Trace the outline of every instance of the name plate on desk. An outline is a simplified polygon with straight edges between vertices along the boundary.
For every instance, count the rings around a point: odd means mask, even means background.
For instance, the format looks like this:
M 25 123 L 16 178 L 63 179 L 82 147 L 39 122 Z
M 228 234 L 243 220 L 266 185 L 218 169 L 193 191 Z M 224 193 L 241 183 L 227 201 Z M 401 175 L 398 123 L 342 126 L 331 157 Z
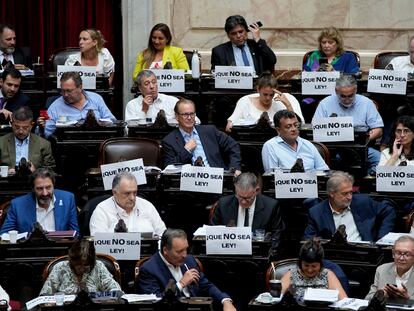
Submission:
M 407 72 L 401 71 L 384 70 L 376 69 L 370 69 L 369 71 L 367 91 L 375 93 L 396 94 L 405 95 L 407 87 Z
M 317 198 L 318 194 L 317 179 L 316 172 L 294 173 L 284 173 L 280 171 L 275 171 L 275 198 Z
M 381 191 L 388 192 L 414 192 L 414 166 L 377 166 L 376 175 L 376 189 L 379 193 Z
M 58 65 L 57 68 L 57 88 L 60 88 L 60 79 L 63 73 L 66 72 L 73 72 L 73 71 L 77 72 L 80 76 L 82 80 L 82 85 L 83 89 L 90 89 L 95 90 L 96 88 L 96 67 L 94 66 L 68 66 Z
M 158 88 L 159 92 L 164 93 L 185 93 L 185 81 L 184 70 L 180 69 L 156 69 L 151 71 L 156 75 L 158 83 Z
M 95 248 L 97 253 L 101 253 L 109 255 L 113 257 L 118 260 L 136 260 L 140 259 L 141 245 L 141 233 L 138 232 L 134 233 L 113 233 L 96 233 L 94 237 L 94 242 Z
M 206 227 L 206 255 L 214 255 L 218 254 L 227 255 L 252 255 L 252 236 L 251 227 L 230 227 L 214 226 Z
M 223 190 L 223 168 L 204 167 L 198 166 L 184 165 L 181 170 L 180 189 L 182 191 L 202 192 L 207 193 L 217 193 L 221 194 Z
M 254 68 L 249 66 L 215 66 L 215 88 L 228 89 L 253 89 L 253 72 Z
M 335 89 L 336 79 L 339 78 L 340 73 L 338 71 L 328 72 L 309 72 L 303 71 L 301 76 L 302 88 L 302 94 L 307 95 L 330 95 L 335 93 Z
M 112 182 L 116 174 L 123 172 L 128 172 L 134 175 L 136 179 L 138 185 L 146 184 L 147 183 L 144 166 L 142 158 L 138 159 L 120 162 L 108 164 L 101 165 L 101 172 L 105 191 L 112 189 Z
M 328 117 L 330 118 L 314 119 L 312 122 L 313 136 L 313 140 L 321 142 L 344 141 L 354 141 L 354 136 L 353 117 Z

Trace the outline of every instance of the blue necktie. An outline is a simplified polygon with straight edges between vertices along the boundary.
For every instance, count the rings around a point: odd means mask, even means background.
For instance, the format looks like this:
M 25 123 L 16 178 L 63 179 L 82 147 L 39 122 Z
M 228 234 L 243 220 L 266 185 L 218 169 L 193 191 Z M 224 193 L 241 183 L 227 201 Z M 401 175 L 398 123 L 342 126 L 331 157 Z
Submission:
M 245 66 L 249 66 L 249 63 L 247 55 L 244 49 L 245 45 L 241 45 L 243 46 L 238 46 L 238 47 L 241 51 L 243 61 Z

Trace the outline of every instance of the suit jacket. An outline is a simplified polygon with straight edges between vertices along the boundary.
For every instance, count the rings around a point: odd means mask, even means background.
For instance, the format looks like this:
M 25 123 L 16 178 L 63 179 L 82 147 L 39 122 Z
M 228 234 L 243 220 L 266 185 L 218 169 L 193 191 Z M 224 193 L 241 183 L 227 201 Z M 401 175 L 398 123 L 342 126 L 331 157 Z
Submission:
M 16 198 L 11 201 L 11 205 L 7 213 L 6 219 L 0 231 L 0 234 L 5 233 L 11 230 L 17 230 L 19 233 L 24 232 L 31 232 L 34 224 L 36 221 L 36 200 L 33 193 L 30 193 Z M 79 233 L 79 230 L 77 218 L 77 213 L 74 195 L 71 193 L 66 191 L 55 189 L 54 194 L 56 198 L 53 211 L 54 211 L 55 227 L 56 231 L 75 230 Z
M 394 208 L 385 200 L 381 202 L 375 201 L 365 194 L 354 194 L 352 200 L 350 207 L 357 228 L 363 241 L 376 241 L 393 230 L 396 216 Z M 336 230 L 332 213 L 328 200 L 324 200 L 309 210 L 309 218 L 308 225 L 305 231 L 305 238 L 310 238 L 314 236 L 318 236 L 324 239 L 330 239 Z
M 35 168 L 44 167 L 49 168 L 53 170 L 56 168 L 55 161 L 53 157 L 51 146 L 50 142 L 41 137 L 31 133 L 29 140 L 29 160 L 34 164 Z M 0 159 L 1 163 L 6 164 L 11 168 L 15 167 L 16 158 L 15 137 L 13 133 L 9 133 L 0 137 Z
M 140 271 L 138 285 L 138 293 L 145 294 L 155 294 L 162 297 L 169 280 L 174 278 L 158 252 L 142 265 Z M 204 273 L 200 271 L 200 279 L 197 285 L 190 285 L 188 288 L 192 296 L 202 296 L 211 297 L 216 301 L 220 302 L 225 298 L 230 298 L 227 294 L 222 292 L 205 277 Z M 199 270 L 197 263 L 192 255 L 187 255 L 185 262 L 189 269 L 195 268 Z M 186 270 L 184 263 L 180 268 L 183 274 L 183 276 L 187 269 Z M 177 292 L 181 292 L 178 289 L 177 287 Z M 183 296 L 182 291 L 181 294 Z
M 29 106 L 30 100 L 28 96 L 19 92 L 12 98 L 7 100 L 5 105 L 4 108 L 11 112 L 12 112 L 23 106 Z M 4 116 L 4 114 L 0 113 L 0 124 L 9 124 L 10 120 L 6 120 Z
M 265 40 L 261 39 L 256 43 L 256 41 L 251 39 L 247 39 L 247 44 L 249 48 L 252 55 L 255 70 L 257 75 L 259 75 L 265 71 L 273 73 L 276 62 L 277 61 L 276 56 L 270 48 L 266 43 Z M 233 51 L 233 47 L 231 41 L 229 41 L 213 48 L 211 58 L 211 66 L 213 70 L 216 65 L 229 66 L 235 65 L 235 60 Z
M 283 223 L 278 205 L 278 201 L 272 198 L 259 194 L 256 197 L 256 201 L 252 225 L 252 230 L 260 229 L 264 229 L 272 234 L 272 248 L 276 248 L 280 245 L 282 231 L 286 228 Z M 225 196 L 219 199 L 219 203 L 215 210 L 211 223 L 213 225 L 227 225 L 231 219 L 237 223 L 238 215 L 239 203 L 235 195 L 228 195 L 230 196 Z
M 204 151 L 210 166 L 213 167 L 221 167 L 226 169 L 230 168 L 241 169 L 241 160 L 239 144 L 232 138 L 220 131 L 213 125 L 200 125 L 195 126 L 203 146 Z M 185 149 L 185 141 L 179 129 L 175 129 L 164 138 L 161 143 L 164 151 L 164 162 L 165 166 L 176 163 L 187 164 L 192 164 L 192 154 Z M 227 166 L 224 160 L 223 155 L 227 156 L 229 161 Z
M 383 289 L 387 283 L 390 284 L 396 284 L 395 265 L 392 261 L 391 263 L 386 263 L 377 267 L 374 282 L 371 286 L 369 292 L 365 298 L 366 299 L 371 299 L 377 291 Z M 412 270 L 409 276 L 406 286 L 408 291 L 409 299 L 414 299 L 414 270 Z
M 20 48 L 16 48 L 14 54 L 13 52 L 14 64 L 22 64 L 29 68 L 32 68 L 32 63 L 33 63 L 29 47 L 24 47 Z

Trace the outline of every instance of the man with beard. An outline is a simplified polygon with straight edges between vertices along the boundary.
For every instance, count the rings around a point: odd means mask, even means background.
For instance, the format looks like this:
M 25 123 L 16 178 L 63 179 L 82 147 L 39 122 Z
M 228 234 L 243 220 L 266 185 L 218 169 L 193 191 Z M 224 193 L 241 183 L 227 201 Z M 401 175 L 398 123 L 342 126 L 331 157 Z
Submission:
M 20 48 L 16 47 L 16 36 L 14 28 L 10 25 L 4 24 L 0 24 L 0 64 L 2 69 L 5 69 L 11 62 L 15 67 L 17 69 L 25 69 L 25 67 L 32 68 L 32 59 L 28 48 Z
M 55 231 L 74 230 L 79 233 L 76 206 L 74 196 L 72 193 L 60 190 L 54 188 L 55 182 L 55 177 L 53 172 L 46 168 L 38 168 L 31 176 L 32 192 L 22 196 L 13 199 L 5 221 L 0 231 L 0 234 L 9 232 L 11 230 L 17 230 L 19 233 L 24 232 L 31 232 L 35 222 L 38 222 L 47 232 Z
M 366 194 L 353 194 L 353 184 L 354 180 L 352 176 L 345 172 L 337 171 L 331 176 L 327 182 L 327 190 L 328 198 L 314 206 L 309 211 L 309 216 L 308 225 L 305 231 L 305 238 L 308 239 L 316 236 L 325 239 L 331 239 L 333 235 L 340 225 L 345 225 L 347 238 L 348 241 L 376 241 L 384 236 L 393 230 L 396 216 L 394 208 L 385 200 L 381 202 L 373 200 Z

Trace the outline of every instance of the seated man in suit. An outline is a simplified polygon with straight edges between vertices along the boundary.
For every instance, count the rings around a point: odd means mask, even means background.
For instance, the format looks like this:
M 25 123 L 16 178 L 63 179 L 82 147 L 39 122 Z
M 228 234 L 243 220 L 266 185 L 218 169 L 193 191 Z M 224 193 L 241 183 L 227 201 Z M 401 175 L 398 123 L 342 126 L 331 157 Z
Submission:
M 305 231 L 305 239 L 315 236 L 330 240 L 340 225 L 345 225 L 347 238 L 348 241 L 376 241 L 384 236 L 393 230 L 396 216 L 394 208 L 387 201 L 379 202 L 373 200 L 366 194 L 353 194 L 353 184 L 354 180 L 352 176 L 345 172 L 337 171 L 328 179 L 326 187 L 327 187 L 328 198 L 309 209 L 309 215 L 308 225 Z
M 34 223 L 37 222 L 48 232 L 55 231 L 76 230 L 74 231 L 79 232 L 76 206 L 74 196 L 72 193 L 61 190 L 55 189 L 55 176 L 53 172 L 45 168 L 38 168 L 31 176 L 31 181 L 33 192 L 27 194 L 16 198 L 11 201 L 11 206 L 7 213 L 6 219 L 0 231 L 0 234 L 9 232 L 11 230 L 17 230 L 19 233 L 32 231 Z
M 252 66 L 257 75 L 259 75 L 266 71 L 273 73 L 276 62 L 276 57 L 272 50 L 260 36 L 260 31 L 259 26 L 256 22 L 248 26 L 244 18 L 245 17 L 238 15 L 227 17 L 225 25 L 225 30 L 230 41 L 219 45 L 212 49 L 211 61 L 212 69 L 214 69 L 216 65 L 227 66 Z M 250 30 L 254 39 L 248 39 L 248 33 Z
M 275 128 L 278 134 L 279 135 L 265 142 L 262 149 L 262 159 L 265 172 L 270 172 L 276 168 L 287 169 L 291 169 L 292 167 L 299 158 L 303 160 L 303 166 L 305 171 L 312 170 L 329 170 L 329 168 L 314 145 L 310 142 L 300 137 L 299 136 L 299 127 L 300 125 L 295 113 L 293 111 L 281 110 L 275 113 L 273 120 Z
M 62 96 L 58 97 L 50 106 L 47 111 L 49 118 L 47 121 L 44 117 L 39 117 L 37 121 L 38 125 L 43 129 L 45 137 L 49 137 L 56 129 L 56 124 L 60 117 L 64 117 L 66 121 L 77 121 L 85 118 L 89 110 L 93 110 L 94 113 L 97 120 L 102 119 L 113 121 L 117 120 L 106 105 L 103 99 L 99 94 L 92 92 L 83 90 L 82 85 L 82 80 L 77 72 L 64 72 L 60 79 Z
M 188 297 L 193 296 L 208 296 L 213 298 L 215 302 L 221 302 L 223 306 L 223 311 L 229 311 L 236 310 L 229 296 L 221 291 L 205 277 L 204 273 L 200 271 L 196 261 L 193 256 L 187 254 L 188 244 L 186 233 L 180 229 L 167 229 L 162 236 L 160 250 L 141 266 L 138 285 L 138 293 L 147 294 L 155 294 L 158 296 L 162 296 L 166 290 L 167 285 L 172 280 L 178 296 Z
M 410 299 L 414 299 L 414 274 L 413 270 L 414 260 L 414 237 L 407 235 L 403 235 L 395 241 L 392 251 L 394 262 L 386 263 L 379 266 L 376 270 L 374 282 L 371 287 L 365 299 L 371 299 L 378 290 L 384 290 L 385 296 L 391 298 Z
M 6 24 L 0 24 L 0 64 L 3 70 L 7 67 L 7 63 L 10 62 L 18 69 L 25 69 L 25 67 L 30 68 L 32 67 L 32 59 L 28 48 L 24 50 L 16 47 L 16 36 L 14 28 L 10 25 Z
M 29 106 L 24 106 L 13 112 L 12 130 L 13 132 L 4 135 L 0 137 L 0 161 L 3 165 L 7 164 L 9 167 L 9 174 L 15 174 L 15 167 L 19 165 L 20 161 L 24 158 L 29 162 L 31 172 L 34 172 L 38 168 L 43 167 L 55 170 L 55 161 L 53 156 L 50 142 L 39 136 L 32 133 L 31 132 L 33 124 L 33 113 Z
M 253 232 L 257 229 L 264 229 L 271 234 L 272 249 L 276 251 L 281 241 L 281 234 L 285 227 L 283 223 L 278 205 L 278 201 L 270 197 L 265 196 L 259 193 L 257 177 L 252 173 L 243 173 L 237 176 L 234 183 L 235 189 L 235 194 L 222 197 L 219 201 L 211 221 L 211 225 L 244 226 L 250 226 Z
M 1 75 L 0 82 L 0 124 L 9 124 L 12 120 L 12 112 L 17 109 L 23 106 L 28 106 L 30 101 L 29 97 L 19 91 L 22 77 L 20 72 L 14 68 L 10 68 L 3 71 Z
M 195 105 L 192 101 L 182 98 L 176 104 L 174 110 L 179 127 L 167 135 L 161 142 L 164 152 L 164 158 L 165 166 L 172 164 L 193 164 L 197 159 L 201 159 L 205 166 L 220 167 L 227 169 L 234 169 L 237 176 L 240 172 L 241 166 L 240 148 L 238 143 L 233 139 L 224 133 L 220 131 L 213 125 L 195 125 Z M 227 164 L 221 155 L 226 155 L 229 159 Z

